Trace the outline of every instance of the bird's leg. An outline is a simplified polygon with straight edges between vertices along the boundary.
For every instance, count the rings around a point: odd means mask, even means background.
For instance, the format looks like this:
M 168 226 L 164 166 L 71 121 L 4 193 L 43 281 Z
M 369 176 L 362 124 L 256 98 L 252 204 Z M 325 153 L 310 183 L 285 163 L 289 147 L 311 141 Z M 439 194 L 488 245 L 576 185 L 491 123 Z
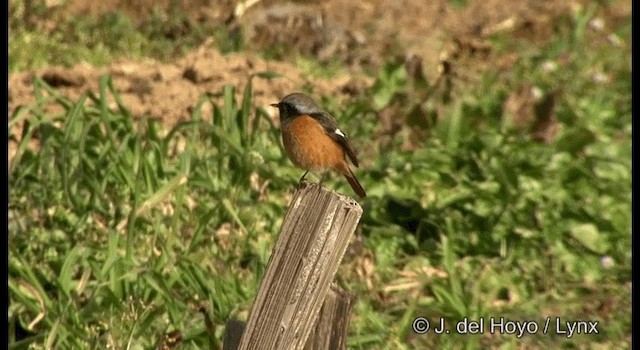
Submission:
M 302 182 L 307 174 L 308 172 L 308 170 L 307 170 L 300 179 L 299 182 L 299 184 L 302 183 Z

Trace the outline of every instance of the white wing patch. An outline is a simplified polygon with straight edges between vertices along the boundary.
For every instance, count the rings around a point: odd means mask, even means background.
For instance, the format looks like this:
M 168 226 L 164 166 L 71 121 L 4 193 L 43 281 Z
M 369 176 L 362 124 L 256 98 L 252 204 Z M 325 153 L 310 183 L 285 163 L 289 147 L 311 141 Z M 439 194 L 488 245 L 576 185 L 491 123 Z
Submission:
M 339 129 L 336 128 L 334 132 L 336 134 L 346 139 L 346 135 Z

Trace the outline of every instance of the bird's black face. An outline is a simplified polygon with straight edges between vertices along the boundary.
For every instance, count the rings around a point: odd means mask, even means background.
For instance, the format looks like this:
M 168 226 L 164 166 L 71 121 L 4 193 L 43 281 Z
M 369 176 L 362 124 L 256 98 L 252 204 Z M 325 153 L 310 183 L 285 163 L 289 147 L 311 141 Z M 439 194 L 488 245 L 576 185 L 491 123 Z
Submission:
M 297 115 L 295 108 L 291 105 L 284 102 L 278 102 L 280 103 L 271 104 L 271 106 L 278 108 L 280 116 L 281 121 L 285 121 L 294 117 Z

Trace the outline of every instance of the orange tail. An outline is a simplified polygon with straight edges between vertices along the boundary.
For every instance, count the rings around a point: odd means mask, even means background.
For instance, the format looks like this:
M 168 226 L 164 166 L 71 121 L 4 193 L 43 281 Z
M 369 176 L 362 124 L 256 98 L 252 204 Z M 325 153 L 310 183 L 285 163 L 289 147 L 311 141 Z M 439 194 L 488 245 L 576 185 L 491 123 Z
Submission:
M 352 172 L 347 166 L 346 170 L 343 174 L 356 194 L 362 198 L 366 197 L 366 195 L 365 191 L 355 176 Z

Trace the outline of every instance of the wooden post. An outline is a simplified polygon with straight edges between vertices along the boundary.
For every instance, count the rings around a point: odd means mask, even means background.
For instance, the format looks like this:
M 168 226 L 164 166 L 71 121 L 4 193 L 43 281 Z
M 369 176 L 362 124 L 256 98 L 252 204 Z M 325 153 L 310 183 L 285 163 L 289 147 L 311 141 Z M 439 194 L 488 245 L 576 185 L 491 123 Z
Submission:
M 304 350 L 342 350 L 346 349 L 347 335 L 351 309 L 354 299 L 354 295 L 344 290 L 336 284 L 332 283 L 321 308 L 314 327 L 307 340 Z M 238 320 L 231 319 L 226 322 L 225 329 L 225 335 L 223 341 L 223 350 L 237 350 L 245 327 L 245 323 Z
M 332 283 L 320 312 L 313 330 L 309 336 L 304 350 L 339 350 L 346 349 L 347 334 L 351 308 L 354 296 L 341 288 L 337 284 Z
M 343 256 L 362 214 L 362 208 L 353 199 L 328 190 L 317 184 L 304 182 L 296 191 L 282 225 L 281 232 L 273 250 L 264 276 L 238 347 L 239 350 L 258 349 L 282 349 L 303 350 Z

